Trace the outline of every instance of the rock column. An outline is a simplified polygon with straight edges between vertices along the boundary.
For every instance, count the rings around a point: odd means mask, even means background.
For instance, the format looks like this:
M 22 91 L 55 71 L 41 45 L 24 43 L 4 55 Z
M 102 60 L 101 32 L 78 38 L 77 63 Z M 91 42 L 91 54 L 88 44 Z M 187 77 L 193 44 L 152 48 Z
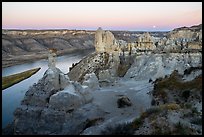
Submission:
M 55 49 L 49 49 L 48 58 L 48 67 L 52 69 L 56 67 L 56 58 L 55 60 L 57 50 Z

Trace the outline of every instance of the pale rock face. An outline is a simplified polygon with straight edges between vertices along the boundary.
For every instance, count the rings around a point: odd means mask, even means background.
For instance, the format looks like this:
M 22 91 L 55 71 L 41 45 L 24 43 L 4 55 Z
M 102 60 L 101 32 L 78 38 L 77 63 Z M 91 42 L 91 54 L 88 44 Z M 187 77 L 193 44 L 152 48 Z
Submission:
M 99 72 L 99 76 L 98 74 L 99 80 L 100 81 L 104 81 L 109 82 L 113 81 L 111 79 L 111 75 L 109 71 L 110 70 L 102 70 L 100 71 Z
M 202 41 L 202 29 L 198 34 L 199 40 Z
M 54 109 L 66 111 L 77 108 L 78 107 L 83 104 L 84 104 L 85 101 L 80 94 L 76 92 L 74 87 L 71 83 L 70 85 L 68 85 L 65 89 L 54 94 L 50 97 L 49 103 L 49 107 Z
M 112 52 L 114 53 L 110 53 L 109 56 L 109 61 L 110 67 L 109 68 L 109 72 L 111 76 L 112 77 L 116 77 L 117 76 L 117 72 L 118 66 L 120 62 L 119 53 L 117 52 Z
M 59 90 L 61 90 L 65 88 L 66 86 L 70 84 L 70 82 L 68 76 L 65 75 L 57 68 L 50 69 L 50 67 L 45 73 L 42 79 L 39 80 L 37 84 L 35 84 L 31 87 L 29 89 L 26 93 L 24 98 L 22 102 L 22 104 L 34 106 L 46 106 L 48 102 L 48 100 L 47 100 L 51 95 L 55 93 Z
M 138 43 L 139 42 L 152 42 L 152 39 L 149 33 L 147 32 L 145 33 L 139 37 Z
M 86 74 L 84 77 L 84 79 L 85 79 L 82 84 L 83 85 L 87 86 L 91 89 L 95 89 L 94 90 L 99 88 L 99 84 L 98 79 L 94 72 L 93 72 L 89 74 Z
M 102 37 L 104 32 L 100 27 L 95 33 L 95 46 L 96 52 L 105 52 L 105 45 L 104 45 Z
M 114 47 L 115 40 L 114 35 L 109 31 L 105 31 L 100 28 L 96 31 L 95 36 L 95 46 L 96 52 L 100 53 L 101 52 L 110 52 L 115 48 L 117 47 L 115 45 Z
M 150 79 L 154 80 L 161 77 L 165 77 L 165 75 L 169 75 L 175 70 L 177 70 L 179 74 L 184 74 L 185 69 L 189 68 L 190 67 L 194 67 L 201 66 L 202 64 L 202 54 L 198 53 L 186 54 L 188 53 L 179 54 L 181 53 L 172 53 L 168 55 L 166 54 L 155 54 L 138 56 L 133 64 L 124 77 L 127 78 L 133 78 L 136 80 Z
M 51 51 L 49 51 L 48 58 L 48 67 L 51 68 L 55 68 L 56 64 L 56 58 L 55 60 L 56 55 L 57 54 Z
M 198 30 L 200 31 L 196 30 L 196 31 L 189 28 L 185 28 L 183 29 L 179 29 L 181 30 L 176 29 L 172 31 L 167 34 L 167 39 L 168 39 L 166 43 L 166 45 L 170 45 L 169 48 L 171 45 L 173 43 L 177 43 L 176 47 L 180 46 L 184 46 L 186 48 L 190 50 L 193 49 L 202 49 L 202 29 Z M 170 40 L 172 41 L 168 43 L 168 40 Z
M 46 83 L 47 82 L 52 83 L 52 85 L 54 88 L 56 90 L 65 88 L 66 85 L 69 84 L 69 77 L 62 72 L 57 68 L 49 68 L 45 73 L 44 75 Z
M 141 35 L 141 36 L 137 38 L 137 44 L 138 42 L 137 48 L 141 50 L 152 50 L 156 49 L 156 47 L 153 42 L 153 39 L 148 32 Z
M 92 54 L 86 58 L 84 59 L 71 70 L 68 75 L 69 75 L 70 79 L 74 81 L 83 82 L 83 79 L 86 74 L 98 71 L 99 70 L 106 68 L 110 68 L 110 54 L 106 53 L 94 53 Z M 113 56 L 113 59 L 115 59 L 118 57 Z M 112 55 L 111 53 L 111 57 L 112 59 Z M 112 61 L 114 62 L 117 60 Z
M 194 32 L 190 30 L 180 30 L 178 31 L 172 31 L 168 34 L 168 38 L 175 38 L 173 39 L 186 38 L 191 39 L 195 37 L 196 36 L 196 32 Z
M 189 28 L 185 27 L 183 28 L 179 28 L 169 32 L 168 34 L 167 32 L 167 36 L 162 39 L 159 40 L 158 45 L 158 50 L 165 51 L 171 51 L 190 50 L 201 50 L 202 48 L 202 28 L 198 28 L 196 29 L 191 27 Z
M 189 42 L 188 45 L 188 49 L 202 49 L 202 43 L 194 42 Z

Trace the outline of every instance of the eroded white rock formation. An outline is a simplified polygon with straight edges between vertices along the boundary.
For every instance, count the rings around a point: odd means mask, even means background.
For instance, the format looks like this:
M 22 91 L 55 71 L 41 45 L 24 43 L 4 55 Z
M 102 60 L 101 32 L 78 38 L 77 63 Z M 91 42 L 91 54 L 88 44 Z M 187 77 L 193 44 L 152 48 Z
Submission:
M 55 60 L 57 50 L 55 49 L 49 49 L 48 58 L 48 67 L 52 69 L 56 67 L 56 58 Z
M 94 44 L 96 52 L 100 53 L 101 52 L 110 52 L 114 50 L 116 50 L 117 46 L 116 48 L 115 41 L 116 41 L 113 34 L 109 31 L 107 31 L 101 30 L 103 29 L 99 27 L 96 32 L 95 35 L 95 46 Z
M 136 60 L 132 65 L 131 67 L 127 72 L 125 76 L 125 78 L 130 79 L 128 78 L 133 78 L 137 80 L 150 79 L 154 80 L 158 78 L 163 78 L 167 75 L 169 75 L 175 70 L 177 70 L 179 74 L 181 74 L 183 75 L 185 70 L 191 67 L 202 66 L 202 54 L 200 53 L 172 53 L 168 54 L 157 54 L 143 55 L 137 56 Z
M 95 73 L 91 72 L 93 73 L 87 74 L 84 76 L 84 80 L 82 84 L 82 85 L 86 86 L 91 89 L 94 90 L 99 88 L 99 82 L 97 76 L 96 77 Z
M 152 38 L 148 32 L 145 33 L 139 37 L 138 38 L 136 42 L 136 45 L 134 46 L 136 49 L 143 50 L 155 50 L 156 48 L 156 47 L 153 42 Z
M 138 38 L 135 42 L 131 43 L 129 43 L 123 40 L 119 40 L 115 39 L 114 35 L 109 31 L 105 31 L 101 29 L 103 28 L 98 28 L 95 34 L 95 48 L 97 53 L 105 52 L 110 53 L 118 52 L 121 53 L 125 51 L 127 51 L 129 52 L 133 50 L 134 53 L 134 50 L 155 50 L 156 48 L 155 43 L 154 45 L 153 39 L 148 32 L 145 33 L 139 37 Z

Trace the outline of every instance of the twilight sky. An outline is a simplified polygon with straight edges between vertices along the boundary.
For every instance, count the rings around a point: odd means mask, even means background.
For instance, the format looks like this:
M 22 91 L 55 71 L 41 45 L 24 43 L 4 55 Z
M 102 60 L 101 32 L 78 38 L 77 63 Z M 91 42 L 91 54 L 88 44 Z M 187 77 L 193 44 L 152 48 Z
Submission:
M 2 2 L 2 29 L 80 29 L 95 30 L 99 27 L 108 30 L 112 30 L 149 31 L 168 31 L 178 27 L 187 26 L 197 25 L 202 23 L 202 2 L 135 2 L 83 2 L 27 2 Z

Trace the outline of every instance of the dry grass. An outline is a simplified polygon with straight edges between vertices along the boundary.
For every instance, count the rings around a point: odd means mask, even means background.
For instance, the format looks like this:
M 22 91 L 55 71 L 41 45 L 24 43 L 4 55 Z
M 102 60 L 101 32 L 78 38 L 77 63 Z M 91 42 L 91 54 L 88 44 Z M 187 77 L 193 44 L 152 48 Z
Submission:
M 202 76 L 200 76 L 191 81 L 183 82 L 181 81 L 180 77 L 176 71 L 175 71 L 169 76 L 171 77 L 165 78 L 161 80 L 156 81 L 154 88 L 154 95 L 158 95 L 162 97 L 163 98 L 165 98 L 167 95 L 165 91 L 167 88 L 170 91 L 179 91 L 183 92 L 181 91 L 196 89 L 194 90 L 201 91 L 202 89 Z
M 168 103 L 170 104 L 166 104 L 160 105 L 161 110 L 162 109 L 172 110 L 176 110 L 180 109 L 180 105 L 179 105 L 175 103 Z
M 7 88 L 17 83 L 19 83 L 19 82 L 28 78 L 40 70 L 40 68 L 36 68 L 34 69 L 33 69 L 19 73 L 8 76 L 2 77 L 2 90 Z

